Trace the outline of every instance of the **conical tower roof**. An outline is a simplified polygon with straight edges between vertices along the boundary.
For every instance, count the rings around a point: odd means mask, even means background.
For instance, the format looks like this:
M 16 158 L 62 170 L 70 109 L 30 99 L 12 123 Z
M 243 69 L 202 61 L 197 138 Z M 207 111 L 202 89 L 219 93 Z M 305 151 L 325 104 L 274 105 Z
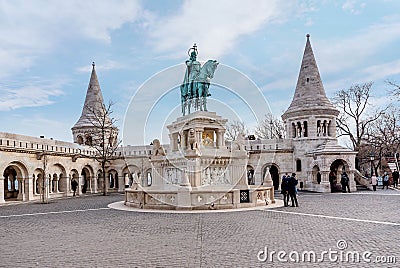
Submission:
M 97 76 L 95 68 L 95 63 L 93 62 L 92 66 L 92 70 L 90 80 L 88 87 L 84 104 L 81 116 L 77 122 L 73 127 L 73 129 L 81 127 L 93 127 L 93 121 L 89 119 L 94 116 L 94 111 L 96 114 L 100 111 L 104 111 L 104 103 L 103 98 Z
M 307 39 L 299 75 L 293 99 L 289 107 L 282 117 L 285 119 L 290 116 L 291 113 L 303 112 L 307 110 L 325 110 L 330 113 L 338 114 L 338 112 L 329 100 L 326 95 L 315 58 L 311 45 L 309 35 L 307 34 Z

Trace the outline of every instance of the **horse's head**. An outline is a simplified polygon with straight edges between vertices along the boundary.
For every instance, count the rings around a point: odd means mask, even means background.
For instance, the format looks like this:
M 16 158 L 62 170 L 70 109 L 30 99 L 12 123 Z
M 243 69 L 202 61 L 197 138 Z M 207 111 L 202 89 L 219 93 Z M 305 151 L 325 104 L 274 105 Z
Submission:
M 204 72 L 205 76 L 205 77 L 209 78 L 213 78 L 214 73 L 218 64 L 220 64 L 215 60 L 208 60 L 203 66 L 201 71 Z

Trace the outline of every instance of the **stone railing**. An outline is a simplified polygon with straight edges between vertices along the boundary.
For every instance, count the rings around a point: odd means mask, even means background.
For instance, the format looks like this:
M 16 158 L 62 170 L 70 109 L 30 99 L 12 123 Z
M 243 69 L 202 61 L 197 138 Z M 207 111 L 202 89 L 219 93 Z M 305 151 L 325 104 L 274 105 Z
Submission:
M 356 182 L 357 182 L 361 185 L 365 186 L 366 187 L 370 190 L 372 190 L 371 178 L 368 178 L 364 176 L 357 170 L 355 170 L 354 174 L 354 178 Z
M 59 141 L 51 139 L 37 138 L 14 134 L 4 133 L 0 133 L 0 149 L 5 150 L 9 150 L 22 151 L 34 153 L 41 153 L 69 155 L 82 155 L 91 157 L 96 155 L 96 151 L 88 147 L 80 146 L 76 144 Z

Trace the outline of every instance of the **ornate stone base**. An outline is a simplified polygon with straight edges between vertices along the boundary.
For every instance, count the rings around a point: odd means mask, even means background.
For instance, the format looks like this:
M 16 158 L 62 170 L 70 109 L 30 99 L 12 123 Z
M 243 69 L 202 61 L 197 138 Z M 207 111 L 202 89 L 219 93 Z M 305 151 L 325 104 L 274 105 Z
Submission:
M 125 192 L 125 205 L 137 208 L 152 209 L 188 210 L 201 210 L 224 209 L 244 208 L 247 207 L 264 206 L 275 202 L 274 195 L 274 191 L 272 187 L 266 187 L 235 189 L 223 189 L 221 188 L 212 190 L 204 189 L 194 189 L 182 187 L 175 191 L 168 190 L 126 189 Z

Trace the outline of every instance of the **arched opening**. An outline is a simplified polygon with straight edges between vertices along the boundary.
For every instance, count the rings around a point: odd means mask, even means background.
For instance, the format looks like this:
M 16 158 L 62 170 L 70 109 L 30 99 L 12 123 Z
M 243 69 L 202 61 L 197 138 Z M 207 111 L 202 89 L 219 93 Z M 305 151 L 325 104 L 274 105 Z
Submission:
M 247 173 L 248 185 L 255 185 L 254 169 L 252 166 L 248 165 L 247 168 Z
M 91 189 L 90 176 L 90 172 L 88 168 L 86 167 L 85 166 L 82 170 L 81 174 L 82 178 L 82 193 L 85 193 L 89 190 L 87 189 Z
M 296 126 L 294 122 L 292 124 L 292 138 L 295 138 L 296 136 Z
M 318 165 L 315 165 L 312 170 L 312 182 L 315 183 L 320 184 L 321 182 L 321 176 L 320 169 Z
M 84 138 L 86 138 L 85 143 L 85 145 L 92 146 L 92 136 L 88 135 Z
M 347 162 L 341 159 L 335 159 L 337 160 L 333 161 L 330 167 L 329 180 L 330 184 L 331 192 L 337 192 L 341 191 L 341 187 L 340 182 L 341 175 L 344 171 L 349 170 L 349 166 L 348 166 Z
M 77 135 L 77 143 L 80 145 L 84 144 L 83 143 L 83 137 L 79 135 L 78 137 Z
M 3 173 L 4 181 L 4 199 L 7 200 L 16 199 L 18 195 L 18 187 L 17 172 L 15 168 L 10 166 L 5 169 Z
M 116 170 L 113 169 L 108 171 L 108 178 L 109 188 L 112 189 L 118 189 L 118 174 Z
M 270 172 L 273 183 L 274 189 L 277 190 L 279 189 L 280 180 L 279 177 L 279 170 L 278 166 L 274 164 L 269 164 L 271 165 L 266 165 L 263 170 L 263 174 L 262 179 L 264 179 L 267 168 L 268 166 Z
M 146 182 L 147 186 L 151 186 L 152 184 L 152 171 L 153 170 L 150 169 L 146 170 Z
M 3 191 L 4 195 L 4 200 L 25 200 L 26 194 L 25 189 L 29 189 L 26 184 L 25 179 L 28 175 L 26 167 L 22 163 L 18 162 L 12 162 L 7 166 L 3 172 L 4 184 L 3 182 L 4 187 L 0 191 Z
M 303 135 L 304 137 L 308 137 L 308 123 L 309 122 L 305 121 L 303 123 L 304 128 Z

